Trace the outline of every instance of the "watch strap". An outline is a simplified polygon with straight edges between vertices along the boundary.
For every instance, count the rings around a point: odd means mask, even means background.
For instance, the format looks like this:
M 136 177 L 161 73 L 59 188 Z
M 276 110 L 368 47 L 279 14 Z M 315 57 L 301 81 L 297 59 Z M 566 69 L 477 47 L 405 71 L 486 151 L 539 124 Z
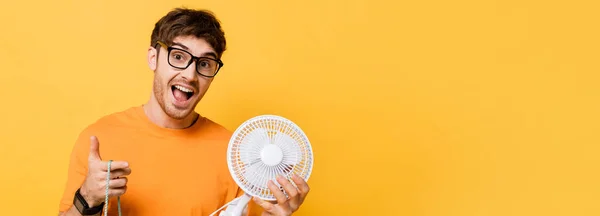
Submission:
M 101 212 L 105 203 L 103 201 L 100 205 L 96 206 L 90 207 L 80 192 L 80 189 L 78 189 L 75 194 L 73 202 L 74 205 L 81 215 L 93 215 L 97 214 Z

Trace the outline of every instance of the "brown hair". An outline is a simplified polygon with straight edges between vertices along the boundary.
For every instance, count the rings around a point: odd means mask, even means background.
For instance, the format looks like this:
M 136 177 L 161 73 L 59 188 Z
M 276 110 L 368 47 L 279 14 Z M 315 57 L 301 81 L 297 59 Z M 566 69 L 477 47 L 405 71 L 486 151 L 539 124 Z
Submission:
M 183 8 L 175 8 L 163 17 L 156 23 L 151 36 L 151 46 L 156 46 L 159 40 L 169 45 L 171 45 L 173 39 L 179 36 L 194 36 L 206 40 L 218 54 L 218 58 L 220 58 L 226 49 L 226 40 L 220 22 L 211 11 L 205 10 L 198 10 Z

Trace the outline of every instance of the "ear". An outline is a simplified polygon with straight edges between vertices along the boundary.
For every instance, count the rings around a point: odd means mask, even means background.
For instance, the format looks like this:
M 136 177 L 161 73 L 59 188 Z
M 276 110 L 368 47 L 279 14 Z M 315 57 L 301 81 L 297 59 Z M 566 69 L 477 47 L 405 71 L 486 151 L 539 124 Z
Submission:
M 149 68 L 153 71 L 155 71 L 157 67 L 158 56 L 157 55 L 157 51 L 154 47 L 150 47 L 149 46 L 147 59 Z

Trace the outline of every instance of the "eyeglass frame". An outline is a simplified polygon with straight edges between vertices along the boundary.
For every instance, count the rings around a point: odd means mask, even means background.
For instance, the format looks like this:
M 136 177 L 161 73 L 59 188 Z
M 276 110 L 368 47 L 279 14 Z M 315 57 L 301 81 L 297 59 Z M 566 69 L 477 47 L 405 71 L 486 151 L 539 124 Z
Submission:
M 211 78 L 215 77 L 223 66 L 225 64 L 219 59 L 217 59 L 203 56 L 199 57 L 195 56 L 186 50 L 166 45 L 167 44 L 161 41 L 157 41 L 156 43 L 167 50 L 167 61 L 170 66 L 178 69 L 182 69 L 183 70 L 188 68 L 192 63 L 192 62 L 196 63 L 195 71 L 202 76 L 206 77 Z M 173 49 L 180 51 L 184 52 L 190 55 L 191 57 L 186 66 L 182 68 L 183 67 L 177 67 L 170 63 L 170 54 Z M 213 76 L 206 75 L 199 72 L 197 64 L 200 59 L 208 59 L 217 62 L 218 66 Z

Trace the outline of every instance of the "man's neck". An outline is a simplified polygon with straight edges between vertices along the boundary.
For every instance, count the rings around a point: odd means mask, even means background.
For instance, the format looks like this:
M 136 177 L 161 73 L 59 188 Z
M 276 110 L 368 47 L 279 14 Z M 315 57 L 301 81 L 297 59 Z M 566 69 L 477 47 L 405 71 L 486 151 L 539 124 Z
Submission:
M 200 115 L 195 112 L 190 113 L 189 115 L 182 119 L 175 119 L 168 116 L 163 110 L 160 106 L 157 101 L 151 98 L 147 103 L 143 105 L 144 112 L 149 119 L 155 124 L 159 126 L 164 128 L 177 129 L 182 129 L 190 127 L 197 119 Z

